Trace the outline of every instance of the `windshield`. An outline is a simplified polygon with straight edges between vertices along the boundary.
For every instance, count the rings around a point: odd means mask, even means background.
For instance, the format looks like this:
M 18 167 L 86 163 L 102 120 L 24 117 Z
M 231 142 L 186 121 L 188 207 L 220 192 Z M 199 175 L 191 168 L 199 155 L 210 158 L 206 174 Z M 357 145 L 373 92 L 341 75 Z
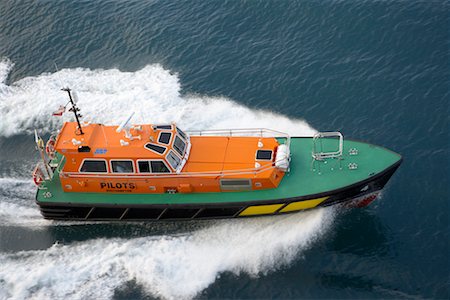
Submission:
M 166 157 L 167 159 L 167 160 L 173 169 L 176 170 L 179 165 L 181 161 L 181 159 L 171 150 Z
M 183 139 L 187 141 L 188 139 L 188 135 L 182 131 L 182 130 L 177 127 L 176 128 L 178 133 Z
M 186 143 L 177 135 L 175 138 L 174 144 L 173 145 L 174 149 L 178 152 L 179 155 L 183 157 L 185 149 L 186 149 Z

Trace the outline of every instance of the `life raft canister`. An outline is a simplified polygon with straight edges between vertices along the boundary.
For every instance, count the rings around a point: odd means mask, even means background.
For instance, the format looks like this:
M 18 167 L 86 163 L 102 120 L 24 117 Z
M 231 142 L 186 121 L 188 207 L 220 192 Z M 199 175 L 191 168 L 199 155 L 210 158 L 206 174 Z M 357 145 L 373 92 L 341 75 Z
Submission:
M 50 159 L 53 159 L 55 156 L 55 139 L 52 135 L 48 141 L 47 141 L 45 149 L 46 153 Z
M 34 170 L 32 175 L 34 183 L 38 186 L 44 181 L 44 174 L 41 169 L 40 169 L 38 165 L 37 165 Z

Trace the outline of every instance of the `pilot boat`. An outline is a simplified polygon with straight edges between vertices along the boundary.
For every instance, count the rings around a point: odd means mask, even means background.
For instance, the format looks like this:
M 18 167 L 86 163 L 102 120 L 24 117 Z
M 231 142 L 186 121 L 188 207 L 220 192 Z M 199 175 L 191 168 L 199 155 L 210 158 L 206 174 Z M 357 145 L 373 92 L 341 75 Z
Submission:
M 83 123 L 71 89 L 66 88 L 69 97 L 70 111 L 74 113 L 76 121 L 64 123 L 61 129 L 45 143 L 35 130 L 35 137 L 41 160 L 33 171 L 33 179 L 37 186 L 36 201 L 44 218 L 59 220 L 115 220 L 128 221 L 189 220 L 219 218 L 238 218 L 271 215 L 279 215 L 338 204 L 357 206 L 365 206 L 375 199 L 403 160 L 400 155 L 385 148 L 367 143 L 347 139 L 339 132 L 320 132 L 311 137 L 293 137 L 288 134 L 268 129 L 242 129 L 183 131 L 175 124 L 130 124 L 131 116 L 119 125 L 111 126 L 95 123 Z M 65 106 L 53 114 L 60 115 L 66 110 Z

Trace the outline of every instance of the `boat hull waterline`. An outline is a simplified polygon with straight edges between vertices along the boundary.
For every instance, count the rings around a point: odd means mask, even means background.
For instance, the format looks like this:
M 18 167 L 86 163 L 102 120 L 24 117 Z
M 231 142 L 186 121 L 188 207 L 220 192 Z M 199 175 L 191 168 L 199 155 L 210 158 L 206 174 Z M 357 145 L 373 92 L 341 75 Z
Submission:
M 57 220 L 122 221 L 198 220 L 203 219 L 236 218 L 287 214 L 304 210 L 340 204 L 348 204 L 354 206 L 365 206 L 374 200 L 403 161 L 400 155 L 385 148 L 362 142 L 346 140 L 342 149 L 345 154 L 340 159 L 328 158 L 317 161 L 311 158 L 311 147 L 313 139 L 308 137 L 293 137 L 291 143 L 291 155 L 290 168 L 277 188 L 267 190 L 209 193 L 185 193 L 144 194 L 123 192 L 101 193 L 70 193 L 64 192 L 59 181 L 58 169 L 53 175 L 52 179 L 43 182 L 36 194 L 36 201 L 44 218 Z M 325 143 L 335 143 L 337 139 L 324 139 Z M 55 165 L 61 162 L 56 160 Z

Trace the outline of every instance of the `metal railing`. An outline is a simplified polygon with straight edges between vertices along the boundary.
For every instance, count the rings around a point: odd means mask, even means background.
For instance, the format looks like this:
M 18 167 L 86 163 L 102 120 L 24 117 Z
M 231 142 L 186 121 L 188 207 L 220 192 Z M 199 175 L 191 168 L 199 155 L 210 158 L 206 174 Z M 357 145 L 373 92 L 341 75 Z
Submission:
M 201 130 L 192 130 L 186 131 L 189 135 L 194 136 L 227 136 L 232 137 L 243 136 L 241 137 L 249 136 L 265 138 L 270 137 L 278 138 L 282 138 L 286 139 L 286 145 L 290 148 L 290 140 L 291 138 L 289 134 L 283 132 L 265 128 L 244 128 L 240 129 L 223 129 Z
M 342 158 L 343 150 L 343 135 L 339 132 L 318 132 L 313 137 L 313 144 L 312 157 L 316 160 L 323 160 L 329 158 Z M 324 151 L 323 142 L 323 138 L 338 138 L 338 146 L 336 150 L 332 151 Z
M 59 172 L 63 176 L 75 178 L 117 178 L 140 179 L 170 178 L 197 177 L 213 177 L 222 178 L 230 176 L 241 175 L 256 175 L 276 168 L 275 163 L 276 165 L 276 161 L 261 167 L 257 168 L 235 169 L 236 170 L 215 171 L 191 172 L 171 173 L 149 174 L 136 173 L 124 174 L 105 173 L 99 174 L 100 173 L 91 174 L 87 173 L 71 172 Z
M 62 163 L 65 158 L 62 158 L 58 167 L 57 170 L 63 176 L 75 178 L 121 178 L 144 179 L 184 177 L 223 177 L 239 175 L 256 175 L 276 168 L 276 163 L 283 160 L 275 160 L 268 164 L 258 167 L 241 169 L 229 170 L 194 172 L 166 173 L 158 174 L 144 174 L 140 173 L 120 174 L 107 173 L 99 174 L 94 174 L 75 172 L 63 172 L 61 169 Z M 240 136 L 248 136 L 266 138 L 271 137 L 284 140 L 284 144 L 290 149 L 290 140 L 291 138 L 289 134 L 274 130 L 263 128 L 249 128 L 244 129 L 227 129 L 205 130 L 197 130 L 185 131 L 191 136 L 231 136 L 235 137 Z

